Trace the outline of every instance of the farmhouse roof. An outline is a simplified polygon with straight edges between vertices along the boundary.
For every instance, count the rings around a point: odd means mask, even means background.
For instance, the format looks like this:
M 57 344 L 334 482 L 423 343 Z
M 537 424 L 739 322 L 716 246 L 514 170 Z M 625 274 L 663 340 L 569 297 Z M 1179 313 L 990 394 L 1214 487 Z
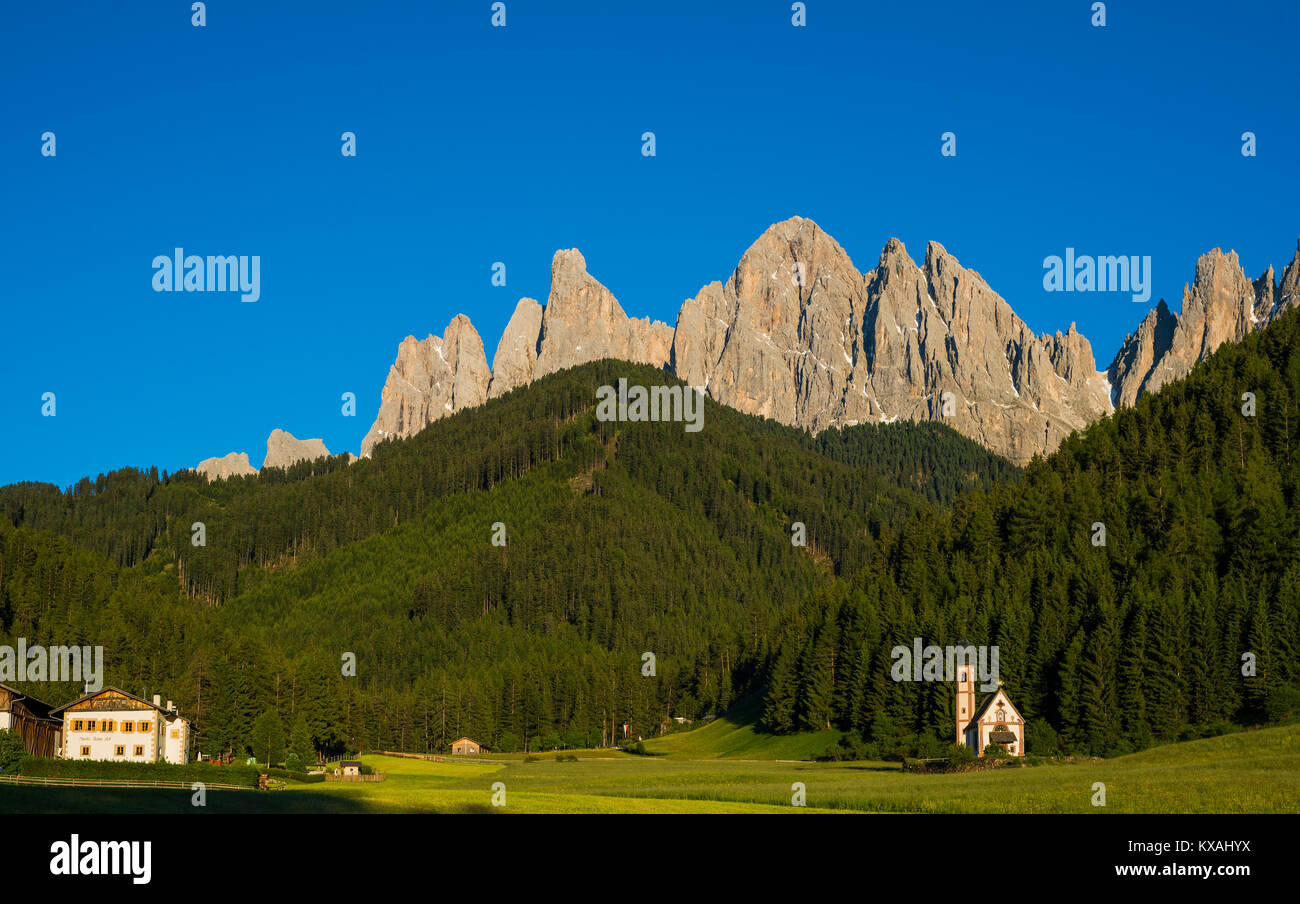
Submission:
M 113 686 L 106 686 L 97 691 L 87 693 L 72 701 L 50 710 L 51 715 L 58 714 L 78 704 L 102 695 L 107 692 L 111 691 L 122 695 L 145 705 L 167 716 L 168 711 L 150 701 Z

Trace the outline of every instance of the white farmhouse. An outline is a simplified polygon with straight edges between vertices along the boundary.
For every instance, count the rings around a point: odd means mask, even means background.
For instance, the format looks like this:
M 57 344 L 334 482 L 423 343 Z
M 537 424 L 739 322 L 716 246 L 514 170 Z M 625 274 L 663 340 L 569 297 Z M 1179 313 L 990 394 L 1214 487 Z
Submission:
M 184 764 L 189 762 L 190 722 L 178 715 L 171 701 L 162 707 L 160 696 L 155 695 L 152 703 L 116 688 L 106 687 L 51 711 L 52 715 L 62 720 L 62 741 L 59 757 L 66 759 L 100 760 L 149 763 L 160 762 Z

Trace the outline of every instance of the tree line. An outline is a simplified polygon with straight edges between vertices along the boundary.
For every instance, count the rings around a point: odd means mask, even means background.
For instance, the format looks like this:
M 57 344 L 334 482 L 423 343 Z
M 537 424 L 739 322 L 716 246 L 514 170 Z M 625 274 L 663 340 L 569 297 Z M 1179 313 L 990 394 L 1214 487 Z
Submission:
M 104 643 L 110 682 L 133 692 L 162 692 L 194 715 L 203 752 L 251 752 L 268 731 L 263 713 L 274 711 L 284 735 L 307 732 L 315 749 L 443 750 L 464 734 L 498 750 L 612 744 L 725 710 L 745 695 L 763 695 L 763 727 L 779 732 L 838 727 L 876 754 L 942 748 L 953 740 L 952 687 L 891 682 L 889 649 L 921 636 L 929 643 L 999 644 L 1003 681 L 1030 722 L 1030 749 L 1114 753 L 1225 726 L 1280 718 L 1294 709 L 1298 608 L 1295 434 L 1300 422 L 1297 317 L 1289 316 L 1199 366 L 1191 376 L 1069 438 L 1058 452 L 1020 472 L 944 427 L 900 424 L 826 432 L 817 437 L 708 403 L 704 431 L 687 434 L 678 423 L 600 423 L 593 414 L 596 387 L 624 377 L 646 385 L 673 378 L 647 367 L 607 361 L 568 370 L 377 449 L 372 461 L 330 459 L 210 484 L 192 473 L 123 470 L 62 490 L 38 483 L 0 487 L 0 629 L 33 641 Z M 205 522 L 208 546 L 191 545 L 190 525 Z M 1239 411 L 1244 390 L 1260 401 L 1253 419 Z M 1242 675 L 1242 654 L 1253 654 L 1256 674 Z

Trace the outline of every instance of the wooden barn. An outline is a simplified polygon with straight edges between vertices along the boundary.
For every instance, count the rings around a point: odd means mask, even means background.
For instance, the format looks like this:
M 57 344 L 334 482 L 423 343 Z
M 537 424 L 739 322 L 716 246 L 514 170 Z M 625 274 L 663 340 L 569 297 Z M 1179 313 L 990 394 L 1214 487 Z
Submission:
M 21 736 L 27 753 L 34 756 L 52 758 L 57 756 L 61 745 L 61 719 L 51 715 L 52 706 L 6 685 L 0 684 L 0 730 L 13 730 Z
M 453 742 L 451 750 L 454 755 L 465 755 L 482 753 L 484 749 L 479 743 L 466 737 L 463 737 Z

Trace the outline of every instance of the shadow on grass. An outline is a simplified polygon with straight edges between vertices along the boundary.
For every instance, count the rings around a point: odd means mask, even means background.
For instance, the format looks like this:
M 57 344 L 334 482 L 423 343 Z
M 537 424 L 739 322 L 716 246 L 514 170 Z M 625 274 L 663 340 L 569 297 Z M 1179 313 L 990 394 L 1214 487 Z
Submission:
M 263 814 L 286 813 L 361 813 L 370 812 L 363 802 L 346 797 L 309 791 L 286 791 L 274 792 L 215 790 L 207 791 L 204 806 L 195 806 L 193 792 L 181 789 L 115 789 L 74 787 L 0 786 L 0 814 L 149 814 L 220 813 Z
M 900 764 L 858 763 L 845 763 L 840 767 L 846 770 L 851 771 L 884 772 L 882 773 L 897 773 L 901 774 L 903 771 Z

